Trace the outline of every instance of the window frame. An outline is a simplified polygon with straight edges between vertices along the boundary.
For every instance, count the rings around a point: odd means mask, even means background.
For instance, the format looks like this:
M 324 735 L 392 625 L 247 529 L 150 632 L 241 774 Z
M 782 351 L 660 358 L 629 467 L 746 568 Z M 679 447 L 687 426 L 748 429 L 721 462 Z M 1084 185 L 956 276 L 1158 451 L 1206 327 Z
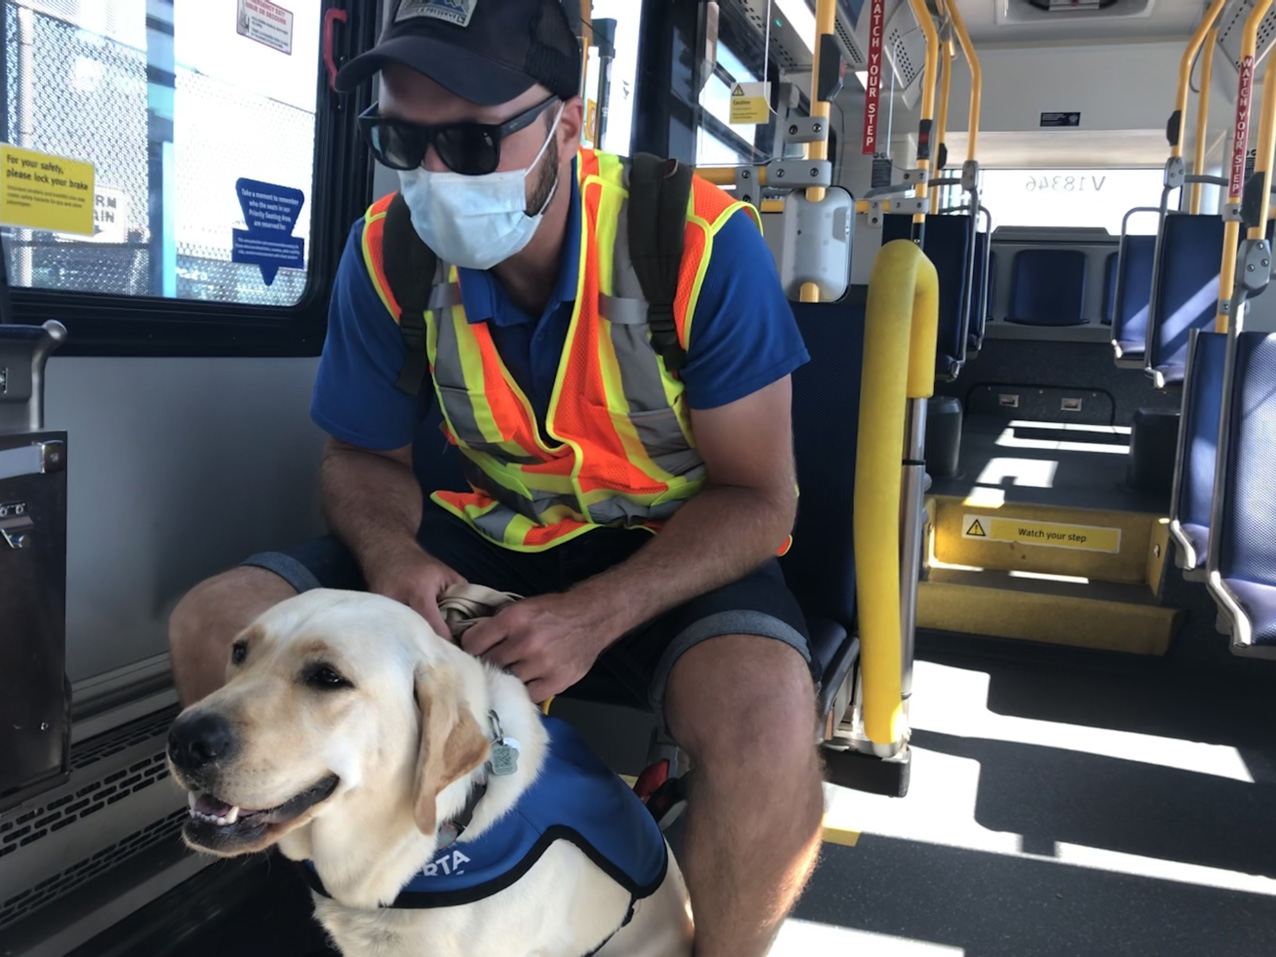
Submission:
M 354 117 L 371 102 L 372 90 L 366 87 L 346 95 L 332 91 L 323 51 L 323 29 L 319 48 L 313 51 L 317 86 L 314 175 L 310 197 L 311 229 L 305 289 L 297 303 L 286 307 L 173 298 L 169 299 L 9 286 L 10 322 L 36 325 L 53 318 L 67 326 L 68 337 L 56 354 L 60 356 L 204 357 L 312 357 L 320 355 L 326 334 L 329 302 L 337 269 L 352 224 L 364 213 L 371 192 L 372 161 L 359 136 Z M 338 66 L 374 42 L 380 26 L 373 5 L 325 0 L 320 11 L 325 23 L 330 11 L 344 11 L 346 20 L 335 22 L 333 56 Z M 0 49 L 0 74 L 8 52 Z

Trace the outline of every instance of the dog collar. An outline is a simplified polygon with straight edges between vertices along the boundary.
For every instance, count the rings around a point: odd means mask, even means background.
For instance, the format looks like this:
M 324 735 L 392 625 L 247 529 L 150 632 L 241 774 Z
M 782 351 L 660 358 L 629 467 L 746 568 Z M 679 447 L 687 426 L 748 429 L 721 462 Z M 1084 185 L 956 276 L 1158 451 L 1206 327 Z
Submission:
M 488 714 L 492 740 L 491 752 L 485 767 L 486 774 L 499 777 L 516 773 L 520 747 L 517 740 L 504 736 L 498 714 L 491 709 Z M 442 850 L 457 842 L 470 825 L 479 804 L 486 795 L 488 783 L 486 775 L 473 784 L 465 806 L 460 813 L 440 826 L 438 830 L 438 850 Z

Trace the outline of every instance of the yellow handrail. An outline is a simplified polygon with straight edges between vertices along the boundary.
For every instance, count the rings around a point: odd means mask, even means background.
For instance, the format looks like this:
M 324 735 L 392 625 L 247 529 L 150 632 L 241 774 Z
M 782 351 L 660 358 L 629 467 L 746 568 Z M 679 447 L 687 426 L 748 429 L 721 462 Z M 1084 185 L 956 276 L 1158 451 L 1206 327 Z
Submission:
M 1215 25 L 1207 35 L 1201 61 L 1201 74 L 1195 140 L 1195 150 L 1193 172 L 1199 175 L 1204 173 L 1207 142 L 1206 133 L 1208 126 L 1210 91 L 1212 79 L 1212 64 L 1217 41 L 1218 29 Z M 1194 215 L 1199 214 L 1202 196 L 1203 183 L 1192 183 L 1190 193 L 1190 213 Z
M 1259 26 L 1272 5 L 1273 0 L 1255 0 L 1244 26 L 1240 53 L 1237 104 L 1233 140 L 1233 149 L 1228 190 L 1228 205 L 1239 204 L 1242 198 L 1245 166 L 1250 127 L 1249 110 L 1252 95 L 1254 66 Z M 1241 223 L 1236 219 L 1228 219 L 1225 223 L 1222 260 L 1219 279 L 1219 308 L 1216 315 L 1215 332 L 1228 332 L 1229 315 L 1222 305 L 1230 300 L 1235 274 Z
M 1193 33 L 1185 50 L 1180 66 L 1176 105 L 1176 111 L 1179 116 L 1179 134 L 1171 145 L 1171 157 L 1175 158 L 1182 157 L 1183 125 L 1188 103 L 1192 68 L 1196 55 L 1207 35 L 1214 27 L 1227 0 L 1212 0 Z
M 826 129 L 831 112 L 831 103 L 818 99 L 820 70 L 824 44 L 820 41 L 823 35 L 836 33 L 836 0 L 816 0 L 816 30 L 810 100 L 811 104 L 810 116 L 824 118 Z M 826 160 L 828 156 L 828 138 L 807 145 L 807 159 Z M 798 298 L 803 302 L 819 302 L 819 287 L 814 283 L 803 283 Z M 827 191 L 822 187 L 808 187 L 806 197 L 809 202 L 818 203 L 824 200 Z
M 869 740 L 884 750 L 901 743 L 905 731 L 902 695 L 902 649 L 900 583 L 900 529 L 901 477 L 907 400 L 932 396 L 937 339 L 938 281 L 935 267 L 916 244 L 902 239 L 887 243 L 879 252 L 871 274 L 867 299 L 854 503 L 854 543 L 860 630 L 864 727 Z
M 1260 108 L 1259 136 L 1255 157 L 1254 174 L 1263 176 L 1259 213 L 1256 219 L 1257 225 L 1248 226 L 1247 238 L 1251 240 L 1264 239 L 1270 206 L 1270 173 L 1273 163 L 1273 153 L 1276 148 L 1276 56 L 1269 55 L 1265 74 L 1263 95 Z
M 695 170 L 696 174 L 712 185 L 734 187 L 737 167 L 702 167 Z M 755 167 L 753 171 L 759 186 L 767 186 L 766 166 Z
M 938 163 L 938 154 L 945 141 L 951 85 L 953 62 L 953 49 L 951 41 L 943 41 L 941 45 L 942 56 L 939 98 L 934 138 L 934 154 L 936 158 L 936 174 L 941 172 Z M 932 185 L 929 192 L 933 209 L 938 202 L 940 188 Z M 941 12 L 944 7 L 941 2 Z
M 974 160 L 977 156 L 977 141 L 980 123 L 982 99 L 982 70 L 979 58 L 971 40 L 956 2 L 948 2 L 946 9 L 971 74 L 971 85 L 967 161 Z
M 935 80 L 938 67 L 939 48 L 940 44 L 937 30 L 926 4 L 926 0 L 909 0 L 910 6 L 923 32 L 926 43 L 926 54 L 922 86 L 920 125 L 925 126 L 935 117 Z M 927 176 L 930 166 L 930 158 L 919 158 L 917 164 L 921 179 L 914 190 L 914 196 L 920 198 L 927 195 Z M 918 212 L 914 217 L 914 224 L 924 223 L 924 215 Z M 932 141 L 931 152 L 937 147 Z

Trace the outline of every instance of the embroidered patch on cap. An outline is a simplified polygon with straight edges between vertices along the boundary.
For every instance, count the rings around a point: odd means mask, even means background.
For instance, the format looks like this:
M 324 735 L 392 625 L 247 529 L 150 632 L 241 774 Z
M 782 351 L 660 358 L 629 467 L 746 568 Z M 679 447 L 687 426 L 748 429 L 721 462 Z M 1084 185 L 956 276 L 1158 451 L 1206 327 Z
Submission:
M 415 18 L 429 18 L 438 19 L 462 27 L 467 27 L 479 0 L 402 0 L 395 18 L 396 23 Z

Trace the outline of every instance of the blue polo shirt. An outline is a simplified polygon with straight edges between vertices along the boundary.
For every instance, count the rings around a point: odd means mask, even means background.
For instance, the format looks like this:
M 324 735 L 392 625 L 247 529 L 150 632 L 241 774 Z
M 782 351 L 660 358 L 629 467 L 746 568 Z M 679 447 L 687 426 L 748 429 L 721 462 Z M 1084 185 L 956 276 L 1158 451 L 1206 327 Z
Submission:
M 746 211 L 738 210 L 716 235 L 694 314 L 686 364 L 680 375 L 691 408 L 702 410 L 728 405 L 788 375 L 809 359 L 780 282 L 772 254 Z M 311 415 L 317 425 L 338 440 L 379 452 L 408 446 L 429 405 L 395 388 L 406 353 L 397 324 L 377 295 L 363 261 L 361 246 L 364 223 L 361 218 L 352 228 L 338 269 L 330 307 L 328 331 L 312 396 Z M 573 165 L 571 204 L 559 279 L 543 314 L 534 317 L 515 306 L 489 272 L 458 270 L 463 304 L 470 323 L 488 322 L 500 356 L 532 403 L 542 428 L 576 299 L 580 249 L 580 196 Z M 427 400 L 434 394 L 428 382 L 422 390 Z

